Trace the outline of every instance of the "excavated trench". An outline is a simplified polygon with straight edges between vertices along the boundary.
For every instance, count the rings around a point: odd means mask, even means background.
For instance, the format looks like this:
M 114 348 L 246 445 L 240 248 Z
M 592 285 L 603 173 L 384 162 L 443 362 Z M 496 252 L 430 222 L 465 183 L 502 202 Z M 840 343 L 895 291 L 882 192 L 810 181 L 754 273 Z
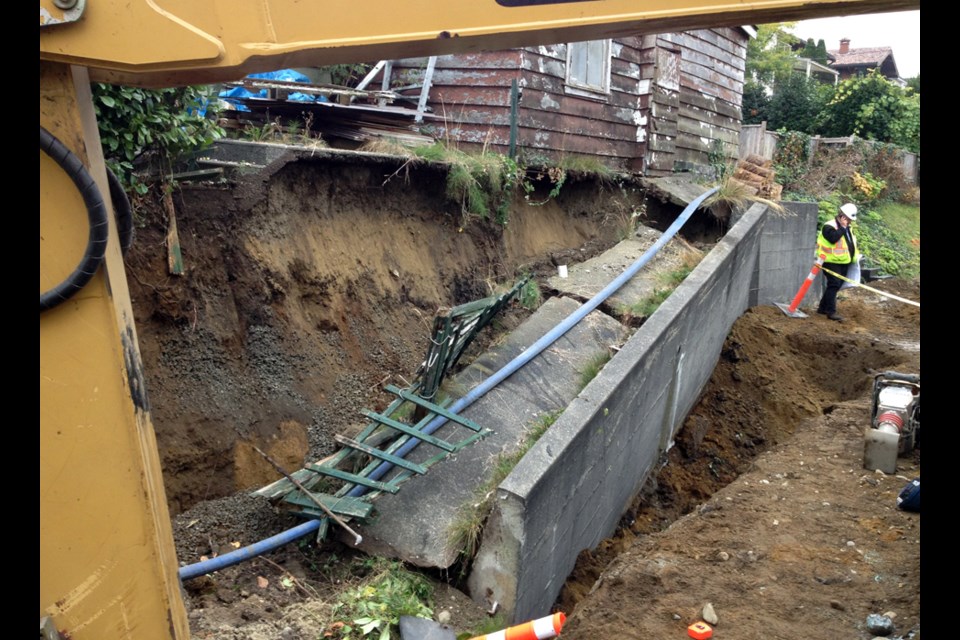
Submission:
M 260 447 L 290 470 L 334 452 L 333 434 L 358 430 L 361 408 L 383 409 L 383 384 L 409 380 L 423 356 L 430 321 L 437 309 L 491 294 L 496 285 L 528 272 L 543 279 L 556 273 L 556 265 L 582 262 L 615 243 L 631 213 L 642 211 L 644 223 L 662 227 L 675 207 L 646 199 L 640 188 L 571 181 L 557 199 L 535 208 L 518 199 L 504 228 L 465 218 L 443 197 L 442 172 L 428 167 L 417 169 L 408 182 L 384 179 L 394 171 L 389 164 L 297 161 L 284 166 L 256 185 L 189 185 L 176 194 L 176 222 L 188 271 L 185 277 L 168 276 L 163 242 L 172 221 L 160 206 L 147 207 L 127 267 L 171 512 L 176 515 L 177 548 L 182 563 L 225 550 L 235 542 L 262 539 L 290 526 L 291 520 L 243 493 L 276 479 L 277 474 L 252 446 Z M 759 452 L 789 436 L 796 424 L 864 391 L 862 381 L 840 387 L 821 383 L 811 359 L 825 349 L 840 349 L 842 368 L 852 374 L 893 366 L 904 357 L 902 346 L 872 336 L 854 339 L 803 329 L 775 309 L 754 309 L 737 322 L 728 339 L 713 377 L 686 421 L 666 465 L 625 515 L 618 533 L 593 551 L 584 551 L 557 604 L 569 611 L 589 589 L 602 567 L 638 535 L 661 529 L 742 473 Z M 464 363 L 518 325 L 530 312 L 514 305 L 473 348 Z M 695 218 L 682 234 L 695 246 L 707 247 L 724 229 L 705 213 Z M 213 591 L 188 587 L 191 597 L 206 602 Z M 318 551 L 308 563 L 314 565 L 337 551 Z

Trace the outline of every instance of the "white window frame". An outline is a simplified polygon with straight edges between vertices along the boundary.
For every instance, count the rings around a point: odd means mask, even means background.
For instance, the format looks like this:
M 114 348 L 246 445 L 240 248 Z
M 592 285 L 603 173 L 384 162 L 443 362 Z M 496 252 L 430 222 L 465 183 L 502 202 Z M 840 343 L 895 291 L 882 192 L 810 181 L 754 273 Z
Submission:
M 607 39 L 572 43 L 567 43 L 566 83 L 565 87 L 568 93 L 590 97 L 600 97 L 610 95 L 610 78 L 612 41 Z M 586 78 L 577 77 L 578 70 L 586 66 Z M 581 64 L 573 64 L 578 56 L 586 58 Z

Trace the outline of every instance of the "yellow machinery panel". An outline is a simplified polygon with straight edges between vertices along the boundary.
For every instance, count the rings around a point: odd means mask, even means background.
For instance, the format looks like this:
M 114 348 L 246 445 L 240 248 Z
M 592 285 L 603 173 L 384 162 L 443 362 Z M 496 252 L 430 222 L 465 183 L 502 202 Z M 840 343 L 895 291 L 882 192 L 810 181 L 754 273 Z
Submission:
M 189 638 L 188 627 L 180 594 L 175 551 L 152 424 L 150 420 L 129 296 L 116 233 L 112 233 L 104 266 L 77 295 L 40 316 L 40 617 L 51 616 L 55 626 L 74 640 L 99 639 Z M 79 261 L 88 236 L 84 202 L 65 172 L 41 150 L 40 157 L 40 286 L 42 292 L 62 281 Z M 92 168 L 104 194 L 108 193 L 86 69 L 41 63 L 40 122 Z
M 65 0 L 40 1 L 40 58 L 91 67 L 93 79 L 159 86 L 205 83 L 237 79 L 252 71 L 378 60 L 606 38 L 624 35 L 796 20 L 806 18 L 919 8 L 919 0 L 755 0 L 751 2 L 703 0 L 450 0 L 365 0 L 347 5 L 324 2 L 305 3 L 288 0 L 186 0 L 97 0 L 86 4 L 76 21 L 65 25 L 57 19 Z

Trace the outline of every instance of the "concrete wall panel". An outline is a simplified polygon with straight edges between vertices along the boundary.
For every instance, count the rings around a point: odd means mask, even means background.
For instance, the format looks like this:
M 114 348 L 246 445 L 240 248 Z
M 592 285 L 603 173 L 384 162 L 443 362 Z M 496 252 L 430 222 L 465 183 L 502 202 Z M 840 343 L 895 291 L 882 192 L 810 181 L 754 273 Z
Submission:
M 791 299 L 812 267 L 816 229 L 816 205 L 789 204 L 789 215 L 777 215 L 758 204 L 741 215 L 729 232 L 570 405 L 498 488 L 497 502 L 468 582 L 473 598 L 494 600 L 518 622 L 548 614 L 581 550 L 592 548 L 613 533 L 625 509 L 652 473 L 711 376 L 733 322 L 750 306 Z

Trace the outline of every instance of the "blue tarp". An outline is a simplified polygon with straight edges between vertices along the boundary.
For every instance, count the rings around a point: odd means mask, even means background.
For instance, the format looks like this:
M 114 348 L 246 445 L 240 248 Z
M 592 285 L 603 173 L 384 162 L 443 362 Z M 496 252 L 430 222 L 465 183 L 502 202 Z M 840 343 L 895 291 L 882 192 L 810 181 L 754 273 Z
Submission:
M 250 111 L 242 102 L 243 99 L 252 98 L 267 98 L 269 94 L 266 89 L 261 89 L 256 94 L 242 87 L 236 87 L 221 92 L 217 95 L 236 109 L 242 111 Z M 277 71 L 249 74 L 246 78 L 255 79 L 272 80 L 288 82 L 310 83 L 310 79 L 303 74 L 291 69 L 285 69 Z M 296 92 L 288 96 L 286 100 L 302 102 L 328 102 L 327 98 L 323 96 L 317 96 Z

